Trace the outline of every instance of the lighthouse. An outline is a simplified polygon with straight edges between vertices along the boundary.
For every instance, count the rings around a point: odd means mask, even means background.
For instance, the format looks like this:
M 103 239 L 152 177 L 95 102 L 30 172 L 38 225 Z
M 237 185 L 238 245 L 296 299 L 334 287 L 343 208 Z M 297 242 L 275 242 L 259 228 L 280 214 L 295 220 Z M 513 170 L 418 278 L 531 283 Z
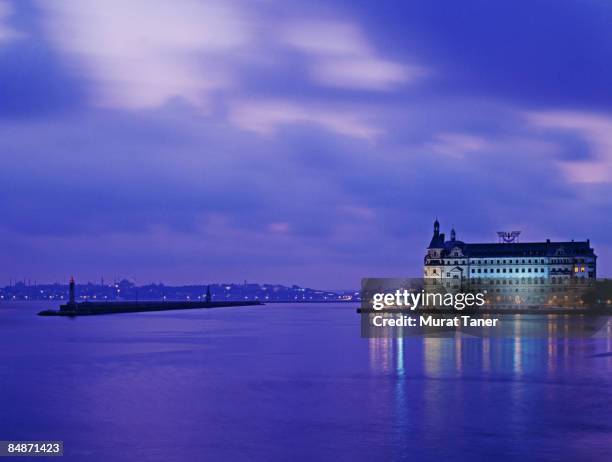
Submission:
M 75 284 L 74 277 L 71 276 L 69 284 L 69 305 L 74 307 L 76 305 L 75 298 Z

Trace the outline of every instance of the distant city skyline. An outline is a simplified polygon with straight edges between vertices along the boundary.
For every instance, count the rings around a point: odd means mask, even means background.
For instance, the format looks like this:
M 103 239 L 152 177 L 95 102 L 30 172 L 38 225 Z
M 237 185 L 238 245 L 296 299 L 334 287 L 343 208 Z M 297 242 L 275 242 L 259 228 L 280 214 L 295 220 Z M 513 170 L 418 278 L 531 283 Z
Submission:
M 0 209 L 0 281 L 26 277 L 41 282 L 112 279 L 114 275 L 144 284 L 154 280 L 176 285 L 208 281 L 266 281 L 328 289 L 357 287 L 361 277 L 391 277 L 420 275 L 432 221 L 436 216 L 468 242 L 495 242 L 497 230 L 522 230 L 522 241 L 590 239 L 598 254 L 598 277 L 612 276 L 612 93 L 608 90 L 612 77 L 612 6 L 605 2 L 486 2 L 479 0 L 428 2 L 269 1 L 99 2 L 69 0 L 58 2 L 0 0 Z
M 75 301 L 115 301 L 174 300 L 189 301 L 206 300 L 207 294 L 210 291 L 212 301 L 228 301 L 257 300 L 265 302 L 336 302 L 361 301 L 359 289 L 329 291 L 295 285 L 287 286 L 277 284 L 241 283 L 206 283 L 175 286 L 161 283 L 154 283 L 138 285 L 125 279 L 111 283 L 75 282 Z M 51 301 L 60 302 L 68 300 L 73 279 L 68 283 L 39 284 L 35 281 L 18 281 L 6 287 L 0 287 L 0 301 Z

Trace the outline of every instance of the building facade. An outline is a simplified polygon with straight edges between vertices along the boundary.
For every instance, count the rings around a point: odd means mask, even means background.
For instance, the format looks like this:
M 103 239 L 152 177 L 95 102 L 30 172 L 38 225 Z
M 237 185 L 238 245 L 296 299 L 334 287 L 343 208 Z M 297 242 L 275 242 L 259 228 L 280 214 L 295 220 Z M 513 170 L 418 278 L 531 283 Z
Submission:
M 437 280 L 442 284 L 466 287 L 488 288 L 490 293 L 499 295 L 500 300 L 519 300 L 536 304 L 549 303 L 557 287 L 568 286 L 594 281 L 596 277 L 596 256 L 589 240 L 583 241 L 555 242 L 550 241 L 522 243 L 516 242 L 486 243 L 466 243 L 456 239 L 456 232 L 452 228 L 449 241 L 445 239 L 445 234 L 440 232 L 439 222 L 435 220 L 433 234 L 424 259 L 424 277 L 426 282 L 433 283 Z

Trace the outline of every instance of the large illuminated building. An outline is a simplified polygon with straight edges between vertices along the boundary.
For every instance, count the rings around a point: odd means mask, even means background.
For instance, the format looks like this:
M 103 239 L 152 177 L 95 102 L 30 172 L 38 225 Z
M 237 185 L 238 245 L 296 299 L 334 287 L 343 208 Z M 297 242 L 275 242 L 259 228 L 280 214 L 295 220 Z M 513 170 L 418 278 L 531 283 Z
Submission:
M 455 229 L 451 230 L 450 239 L 446 241 L 444 233 L 440 233 L 440 226 L 437 219 L 434 223 L 433 235 L 424 260 L 424 277 L 427 282 L 466 287 L 487 287 L 492 294 L 501 294 L 497 297 L 503 300 L 520 300 L 525 303 L 540 304 L 550 302 L 550 293 L 557 292 L 556 288 L 572 286 L 596 280 L 596 256 L 589 240 L 579 241 L 554 242 L 550 241 L 522 243 L 518 242 L 519 232 L 499 233 L 500 243 L 466 243 L 456 239 Z

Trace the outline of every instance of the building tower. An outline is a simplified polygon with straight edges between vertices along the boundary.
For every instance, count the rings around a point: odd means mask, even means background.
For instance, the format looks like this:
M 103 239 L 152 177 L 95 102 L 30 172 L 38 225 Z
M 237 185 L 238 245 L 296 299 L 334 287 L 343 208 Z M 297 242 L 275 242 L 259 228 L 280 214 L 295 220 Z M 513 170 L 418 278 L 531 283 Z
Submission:
M 444 233 L 440 233 L 440 225 L 437 219 L 434 222 L 433 235 L 427 250 L 427 254 L 425 258 L 424 278 L 430 278 L 441 279 L 443 267 L 442 255 L 444 248 L 445 237 Z

